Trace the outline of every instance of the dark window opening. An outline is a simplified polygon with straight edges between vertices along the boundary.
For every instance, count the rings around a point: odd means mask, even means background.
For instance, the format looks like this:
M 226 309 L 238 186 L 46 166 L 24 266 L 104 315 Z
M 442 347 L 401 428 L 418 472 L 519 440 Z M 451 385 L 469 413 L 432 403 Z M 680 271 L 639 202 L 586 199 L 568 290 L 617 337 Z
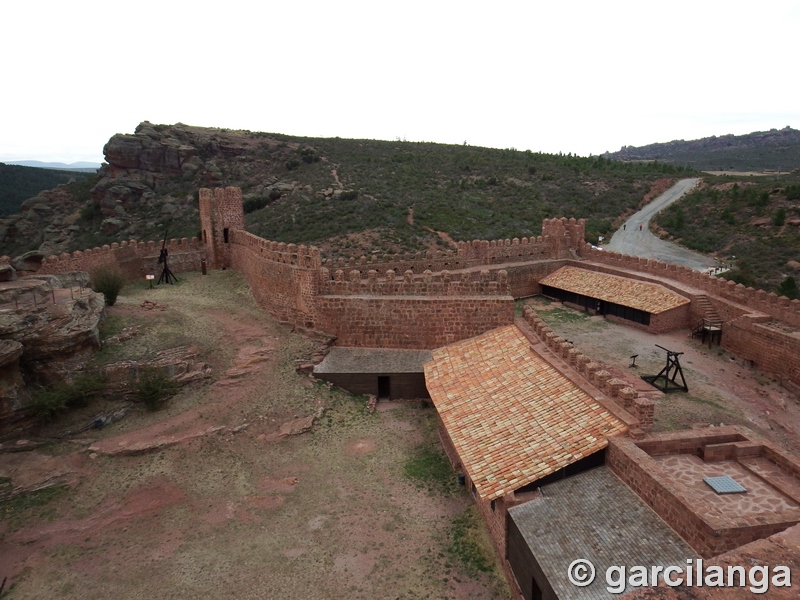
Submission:
M 543 596 L 542 592 L 540 588 L 537 583 L 535 578 L 532 578 L 532 585 L 531 600 L 542 600 Z
M 597 452 L 575 462 L 549 475 L 530 483 L 515 491 L 518 494 L 535 491 L 540 487 L 566 478 L 605 464 L 605 449 Z
M 378 399 L 390 399 L 390 376 L 378 376 Z
M 229 228 L 224 228 L 223 233 L 224 243 L 229 243 Z
M 492 512 L 494 512 L 496 507 L 495 504 L 495 500 L 491 500 L 490 505 L 490 509 L 491 507 Z
M 207 235 L 206 230 L 203 230 L 203 234 L 202 232 L 203 238 L 203 242 L 204 244 L 207 243 Z

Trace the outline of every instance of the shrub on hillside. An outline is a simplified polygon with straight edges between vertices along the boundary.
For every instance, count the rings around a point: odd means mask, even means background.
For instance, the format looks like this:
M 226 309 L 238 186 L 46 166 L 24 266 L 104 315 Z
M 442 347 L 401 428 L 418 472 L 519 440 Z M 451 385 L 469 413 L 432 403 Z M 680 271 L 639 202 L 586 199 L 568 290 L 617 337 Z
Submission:
M 148 410 L 155 411 L 161 409 L 168 398 L 176 393 L 178 388 L 177 384 L 164 373 L 156 368 L 152 368 L 144 371 L 140 375 L 136 385 L 136 397 L 146 406 Z
M 788 275 L 781 283 L 778 289 L 778 293 L 780 296 L 784 296 L 791 299 L 796 299 L 800 298 L 800 289 L 797 284 L 796 280 L 792 277 Z
M 89 374 L 81 374 L 71 383 L 63 383 L 35 390 L 32 395 L 32 401 L 29 407 L 35 416 L 46 419 L 51 419 L 58 413 L 70 408 L 86 406 L 90 398 L 101 393 L 105 387 L 105 379 L 101 376 Z
M 106 305 L 113 306 L 119 293 L 125 285 L 125 277 L 121 270 L 115 265 L 103 265 L 94 269 L 91 273 L 91 288 L 96 292 L 104 294 Z

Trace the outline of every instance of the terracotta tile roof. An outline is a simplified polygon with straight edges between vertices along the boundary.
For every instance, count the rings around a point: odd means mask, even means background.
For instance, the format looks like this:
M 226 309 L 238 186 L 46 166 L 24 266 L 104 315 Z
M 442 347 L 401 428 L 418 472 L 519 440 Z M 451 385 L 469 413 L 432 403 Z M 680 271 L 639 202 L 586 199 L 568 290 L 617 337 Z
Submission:
M 666 311 L 690 302 L 690 300 L 659 285 L 574 267 L 563 267 L 542 280 L 541 284 L 625 306 L 654 314 Z
M 550 474 L 605 447 L 608 437 L 625 432 L 625 425 L 552 366 L 530 347 L 530 343 L 516 326 L 510 325 L 433 351 L 433 360 L 425 365 L 426 384 L 445 427 L 469 476 L 483 499 L 494 499 Z

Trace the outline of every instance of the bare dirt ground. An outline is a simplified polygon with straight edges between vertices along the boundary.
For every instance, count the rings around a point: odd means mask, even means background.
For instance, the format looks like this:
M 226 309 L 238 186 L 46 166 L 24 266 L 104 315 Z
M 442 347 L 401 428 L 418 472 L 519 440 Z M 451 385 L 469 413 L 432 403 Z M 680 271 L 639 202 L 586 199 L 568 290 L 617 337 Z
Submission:
M 685 352 L 679 358 L 690 392 L 672 392 L 656 400 L 655 427 L 657 431 L 683 429 L 698 425 L 745 425 L 793 452 L 800 452 L 800 399 L 769 376 L 760 372 L 717 346 L 710 348 L 684 331 L 655 335 L 605 320 L 602 316 L 594 316 L 537 298 L 528 301 L 559 335 L 571 341 L 585 354 L 594 360 L 607 365 L 614 376 L 624 376 L 642 390 L 658 391 L 640 379 L 640 375 L 656 375 L 666 364 L 666 353 L 655 344 L 676 352 Z M 633 354 L 638 354 L 635 368 L 630 367 Z
M 278 325 L 256 306 L 241 276 L 228 271 L 182 276 L 180 284 L 151 291 L 131 284 L 110 311 L 109 327 L 139 326 L 143 334 L 100 353 L 100 362 L 146 357 L 163 348 L 192 343 L 213 368 L 214 377 L 208 384 L 185 388 L 159 412 L 148 412 L 138 405 L 121 422 L 29 452 L 0 455 L 0 482 L 29 483 L 55 477 L 67 484 L 0 503 L 0 578 L 9 577 L 4 598 L 321 598 L 508 598 L 508 594 L 486 534 L 440 450 L 435 431 L 435 409 L 413 402 L 379 404 L 375 414 L 365 412 L 366 401 L 296 373 L 293 360 L 310 356 L 315 344 Z M 66 416 L 40 433 L 54 433 L 115 404 L 111 398 Z M 312 432 L 292 437 L 278 436 L 282 422 L 321 413 Z M 114 449 L 146 446 L 167 436 L 174 444 L 134 455 L 114 454 Z M 139 305 L 147 298 L 166 308 L 147 311 Z M 480 572 L 487 560 L 494 570 Z

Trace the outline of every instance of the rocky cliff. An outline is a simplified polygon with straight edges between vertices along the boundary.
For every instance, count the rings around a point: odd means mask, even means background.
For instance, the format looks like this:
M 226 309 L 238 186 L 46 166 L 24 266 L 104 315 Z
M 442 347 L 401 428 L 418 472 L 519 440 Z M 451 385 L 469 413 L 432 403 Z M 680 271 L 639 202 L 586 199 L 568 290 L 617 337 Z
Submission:
M 295 188 L 294 184 L 280 180 L 287 173 L 286 162 L 299 158 L 298 145 L 266 134 L 176 125 L 155 125 L 143 121 L 133 135 L 117 134 L 104 146 L 105 163 L 94 177 L 40 193 L 23 203 L 20 212 L 0 221 L 0 253 L 15 256 L 29 250 L 39 250 L 45 255 L 90 248 L 117 240 L 136 239 L 140 240 L 159 239 L 167 232 L 170 238 L 191 237 L 198 234 L 199 220 L 195 193 L 199 187 L 238 185 L 251 195 L 263 195 L 274 200 Z

